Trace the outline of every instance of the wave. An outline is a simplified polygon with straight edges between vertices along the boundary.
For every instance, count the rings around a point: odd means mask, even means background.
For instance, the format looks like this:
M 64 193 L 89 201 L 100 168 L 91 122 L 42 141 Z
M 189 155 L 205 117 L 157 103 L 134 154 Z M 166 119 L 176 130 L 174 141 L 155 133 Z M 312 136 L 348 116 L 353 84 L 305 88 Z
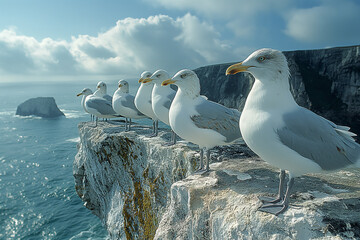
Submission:
M 73 110 L 61 109 L 60 109 L 65 115 L 66 118 L 70 118 L 71 119 L 75 118 L 79 118 L 83 117 L 88 114 L 82 111 Z
M 14 117 L 24 119 L 42 119 L 42 117 L 32 115 L 26 116 L 14 115 Z
M 0 112 L 0 116 L 10 116 L 15 115 L 15 111 L 2 111 L 4 112 Z
M 82 239 L 91 240 L 109 240 L 110 238 L 110 236 L 104 236 L 103 234 L 99 234 L 99 228 L 101 228 L 103 227 L 99 224 L 97 224 L 93 226 L 88 230 L 87 231 L 83 231 L 77 234 L 70 238 L 70 240 L 84 240 Z
M 67 139 L 66 142 L 73 142 L 77 143 L 80 142 L 80 137 L 76 137 L 76 138 Z

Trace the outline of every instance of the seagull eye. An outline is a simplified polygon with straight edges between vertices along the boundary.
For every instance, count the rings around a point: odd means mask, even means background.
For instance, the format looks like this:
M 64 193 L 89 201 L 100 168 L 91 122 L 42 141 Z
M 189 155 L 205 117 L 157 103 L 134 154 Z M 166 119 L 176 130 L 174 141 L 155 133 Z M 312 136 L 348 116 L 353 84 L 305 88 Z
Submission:
M 183 79 L 188 75 L 185 73 L 183 74 L 182 74 L 179 76 Z
M 259 58 L 258 56 L 258 61 L 261 62 L 265 60 L 266 58 L 264 56 L 260 56 Z
M 161 75 L 162 74 L 157 74 L 156 76 L 158 79 Z

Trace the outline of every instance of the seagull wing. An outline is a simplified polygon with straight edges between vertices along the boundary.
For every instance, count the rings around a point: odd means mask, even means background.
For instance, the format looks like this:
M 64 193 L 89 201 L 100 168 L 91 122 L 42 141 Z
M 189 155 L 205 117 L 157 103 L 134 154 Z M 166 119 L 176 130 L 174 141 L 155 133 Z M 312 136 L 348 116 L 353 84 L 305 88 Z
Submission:
M 176 93 L 174 90 L 173 92 L 172 92 L 168 95 L 166 96 L 166 100 L 163 105 L 163 106 L 169 110 L 172 102 L 175 97 Z
M 127 94 L 126 95 L 120 98 L 121 105 L 127 108 L 129 108 L 137 112 L 137 115 L 142 116 L 146 116 L 140 112 L 136 107 L 134 102 L 135 98 L 133 95 Z
M 86 104 L 87 108 L 92 108 L 97 110 L 100 114 L 105 115 L 117 115 L 115 111 L 113 110 L 111 102 L 108 101 L 103 98 L 97 97 L 91 97 L 90 99 L 86 101 Z
M 348 131 L 350 128 L 343 126 L 339 126 L 324 118 L 304 108 L 301 107 L 296 110 L 283 115 L 283 119 L 285 126 L 277 130 L 278 137 L 283 144 L 295 151 L 302 156 L 307 158 L 317 163 L 323 170 L 333 170 L 353 164 L 360 159 L 360 145 L 356 143 L 352 137 L 352 136 L 356 135 Z
M 227 143 L 231 142 L 241 137 L 239 126 L 240 113 L 238 110 L 234 109 L 227 108 L 224 106 L 214 102 L 205 100 L 206 99 L 201 98 L 203 101 L 199 104 L 195 106 L 195 110 L 200 114 L 192 116 L 191 115 L 191 119 L 196 126 L 200 128 L 209 129 L 213 130 L 219 133 L 225 137 Z
M 112 96 L 111 96 L 107 94 L 102 97 L 105 98 L 107 101 L 112 102 Z

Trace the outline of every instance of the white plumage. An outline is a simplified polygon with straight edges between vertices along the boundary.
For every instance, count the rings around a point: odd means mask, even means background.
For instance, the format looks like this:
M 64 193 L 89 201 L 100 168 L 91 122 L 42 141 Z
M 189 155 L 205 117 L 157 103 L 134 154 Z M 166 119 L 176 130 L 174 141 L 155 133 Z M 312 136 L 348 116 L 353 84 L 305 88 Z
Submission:
M 360 146 L 351 138 L 354 134 L 348 131 L 349 127 L 339 126 L 312 112 L 297 105 L 290 91 L 289 80 L 289 70 L 286 58 L 280 51 L 269 49 L 261 49 L 251 54 L 245 61 L 231 66 L 227 69 L 226 74 L 234 74 L 240 72 L 250 72 L 255 78 L 255 82 L 247 98 L 240 120 L 240 127 L 244 141 L 253 151 L 270 164 L 281 169 L 279 193 L 278 198 L 261 207 L 260 210 L 276 214 L 282 213 L 288 206 L 288 197 L 294 181 L 293 178 L 306 173 L 334 170 L 360 164 Z M 283 192 L 285 174 L 283 170 L 288 170 L 290 178 L 286 193 Z
M 231 109 L 217 103 L 207 100 L 202 96 L 200 96 L 200 85 L 198 77 L 193 71 L 185 69 L 180 71 L 171 79 L 164 81 L 162 85 L 174 84 L 178 86 L 178 90 L 170 108 L 169 117 L 170 126 L 175 133 L 180 137 L 195 144 L 199 145 L 200 149 L 206 148 L 207 156 L 207 165 L 205 171 L 209 171 L 210 149 L 216 146 L 229 144 L 230 143 L 241 137 L 239 125 L 240 112 L 235 109 Z M 203 152 L 201 150 L 200 164 L 200 170 L 203 170 L 202 156 Z

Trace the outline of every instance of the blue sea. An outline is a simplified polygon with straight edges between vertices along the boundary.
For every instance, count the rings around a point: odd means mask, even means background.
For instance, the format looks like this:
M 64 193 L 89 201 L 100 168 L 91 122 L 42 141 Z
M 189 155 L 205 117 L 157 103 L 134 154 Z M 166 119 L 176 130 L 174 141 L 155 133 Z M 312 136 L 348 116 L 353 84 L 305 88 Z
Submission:
M 80 82 L 75 83 L 66 82 L 47 83 L 43 82 L 27 83 L 0 83 L 0 218 L 0 239 L 107 239 L 107 232 L 99 219 L 83 206 L 81 199 L 76 195 L 72 170 L 72 166 L 77 150 L 76 146 L 79 140 L 77 126 L 79 122 L 90 120 L 90 116 L 84 112 L 80 104 L 81 98 L 75 96 L 85 87 L 95 89 L 96 83 Z M 28 98 L 41 97 L 54 97 L 59 108 L 64 112 L 66 116 L 54 119 L 44 119 L 37 117 L 20 117 L 15 115 L 17 106 Z M 112 94 L 116 88 L 116 80 L 108 85 L 108 93 Z M 132 92 L 137 91 L 134 87 Z

